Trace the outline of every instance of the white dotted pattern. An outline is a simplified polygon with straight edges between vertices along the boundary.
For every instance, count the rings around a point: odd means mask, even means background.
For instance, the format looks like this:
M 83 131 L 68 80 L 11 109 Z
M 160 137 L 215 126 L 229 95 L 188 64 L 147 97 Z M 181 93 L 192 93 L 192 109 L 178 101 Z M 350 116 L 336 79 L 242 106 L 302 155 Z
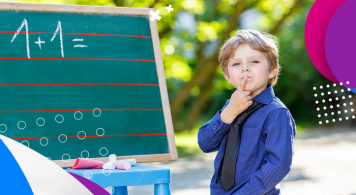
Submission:
M 348 91 L 352 91 L 346 86 L 351 83 L 348 81 L 344 82 L 346 83 L 340 82 L 338 87 L 335 83 L 331 85 L 336 88 L 326 92 L 322 90 L 331 87 L 328 83 L 325 88 L 321 85 L 318 87 L 313 87 L 315 100 L 315 104 L 320 105 L 316 109 L 318 113 L 317 116 L 319 120 L 320 125 L 324 124 L 328 124 L 330 122 L 342 121 L 344 120 L 355 119 L 354 110 L 352 107 L 353 103 L 351 99 L 353 94 L 347 94 Z M 334 114 L 337 113 L 338 118 L 332 118 L 336 115 Z M 331 105 L 324 105 L 328 103 Z M 338 95 L 340 97 L 334 97 Z M 341 89 L 337 88 L 341 87 Z M 325 98 L 324 100 L 324 96 L 326 96 Z M 333 91 L 333 93 L 330 92 Z

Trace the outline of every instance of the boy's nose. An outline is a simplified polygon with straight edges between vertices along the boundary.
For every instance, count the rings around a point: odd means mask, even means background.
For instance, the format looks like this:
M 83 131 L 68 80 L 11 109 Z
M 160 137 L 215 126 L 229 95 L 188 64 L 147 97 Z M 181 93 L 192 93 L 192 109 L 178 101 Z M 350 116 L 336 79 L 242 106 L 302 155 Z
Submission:
M 241 69 L 242 72 L 250 72 L 251 69 L 250 68 L 248 65 L 243 65 Z

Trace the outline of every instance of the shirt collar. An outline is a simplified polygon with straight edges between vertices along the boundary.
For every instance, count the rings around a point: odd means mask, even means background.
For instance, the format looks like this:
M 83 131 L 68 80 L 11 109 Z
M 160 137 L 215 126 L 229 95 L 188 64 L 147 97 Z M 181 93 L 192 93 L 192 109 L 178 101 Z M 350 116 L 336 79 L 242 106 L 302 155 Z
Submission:
M 266 88 L 262 92 L 255 96 L 252 100 L 255 101 L 259 102 L 263 104 L 268 104 L 272 101 L 275 96 L 272 86 L 269 83 Z

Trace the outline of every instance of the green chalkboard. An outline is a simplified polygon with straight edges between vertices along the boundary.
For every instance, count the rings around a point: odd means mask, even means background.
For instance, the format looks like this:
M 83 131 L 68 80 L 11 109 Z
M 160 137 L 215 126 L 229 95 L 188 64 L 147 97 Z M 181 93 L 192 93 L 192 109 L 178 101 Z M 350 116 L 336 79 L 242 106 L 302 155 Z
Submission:
M 111 154 L 115 154 L 121 158 L 136 158 L 139 162 L 173 160 L 177 158 L 170 112 L 158 37 L 156 21 L 151 21 L 149 13 L 151 9 L 56 5 L 7 3 L 0 3 L 0 133 L 28 146 L 62 166 L 71 166 L 77 157 L 105 160 Z

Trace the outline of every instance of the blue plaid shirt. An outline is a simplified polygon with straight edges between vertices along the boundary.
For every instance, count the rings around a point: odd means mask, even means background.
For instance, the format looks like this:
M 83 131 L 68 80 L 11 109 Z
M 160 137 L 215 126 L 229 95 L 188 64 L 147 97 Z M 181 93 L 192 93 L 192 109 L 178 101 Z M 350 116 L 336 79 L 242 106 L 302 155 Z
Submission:
M 210 184 L 211 194 L 219 194 L 257 195 L 264 194 L 273 195 L 280 194 L 279 183 L 289 173 L 292 162 L 292 158 L 294 151 L 293 147 L 294 145 L 293 141 L 296 133 L 296 128 L 294 120 L 286 107 L 275 95 L 272 87 L 269 84 L 266 89 L 252 99 L 265 105 L 250 115 L 243 126 L 242 135 L 240 148 L 236 165 L 235 184 L 230 190 L 225 191 L 220 182 L 220 176 L 217 178 L 217 172 L 222 159 L 228 134 L 231 124 L 224 123 L 220 118 L 220 112 L 229 104 L 229 99 L 223 108 L 208 122 L 199 129 L 198 138 L 198 143 L 203 152 L 209 152 L 218 151 L 214 164 L 214 173 Z

